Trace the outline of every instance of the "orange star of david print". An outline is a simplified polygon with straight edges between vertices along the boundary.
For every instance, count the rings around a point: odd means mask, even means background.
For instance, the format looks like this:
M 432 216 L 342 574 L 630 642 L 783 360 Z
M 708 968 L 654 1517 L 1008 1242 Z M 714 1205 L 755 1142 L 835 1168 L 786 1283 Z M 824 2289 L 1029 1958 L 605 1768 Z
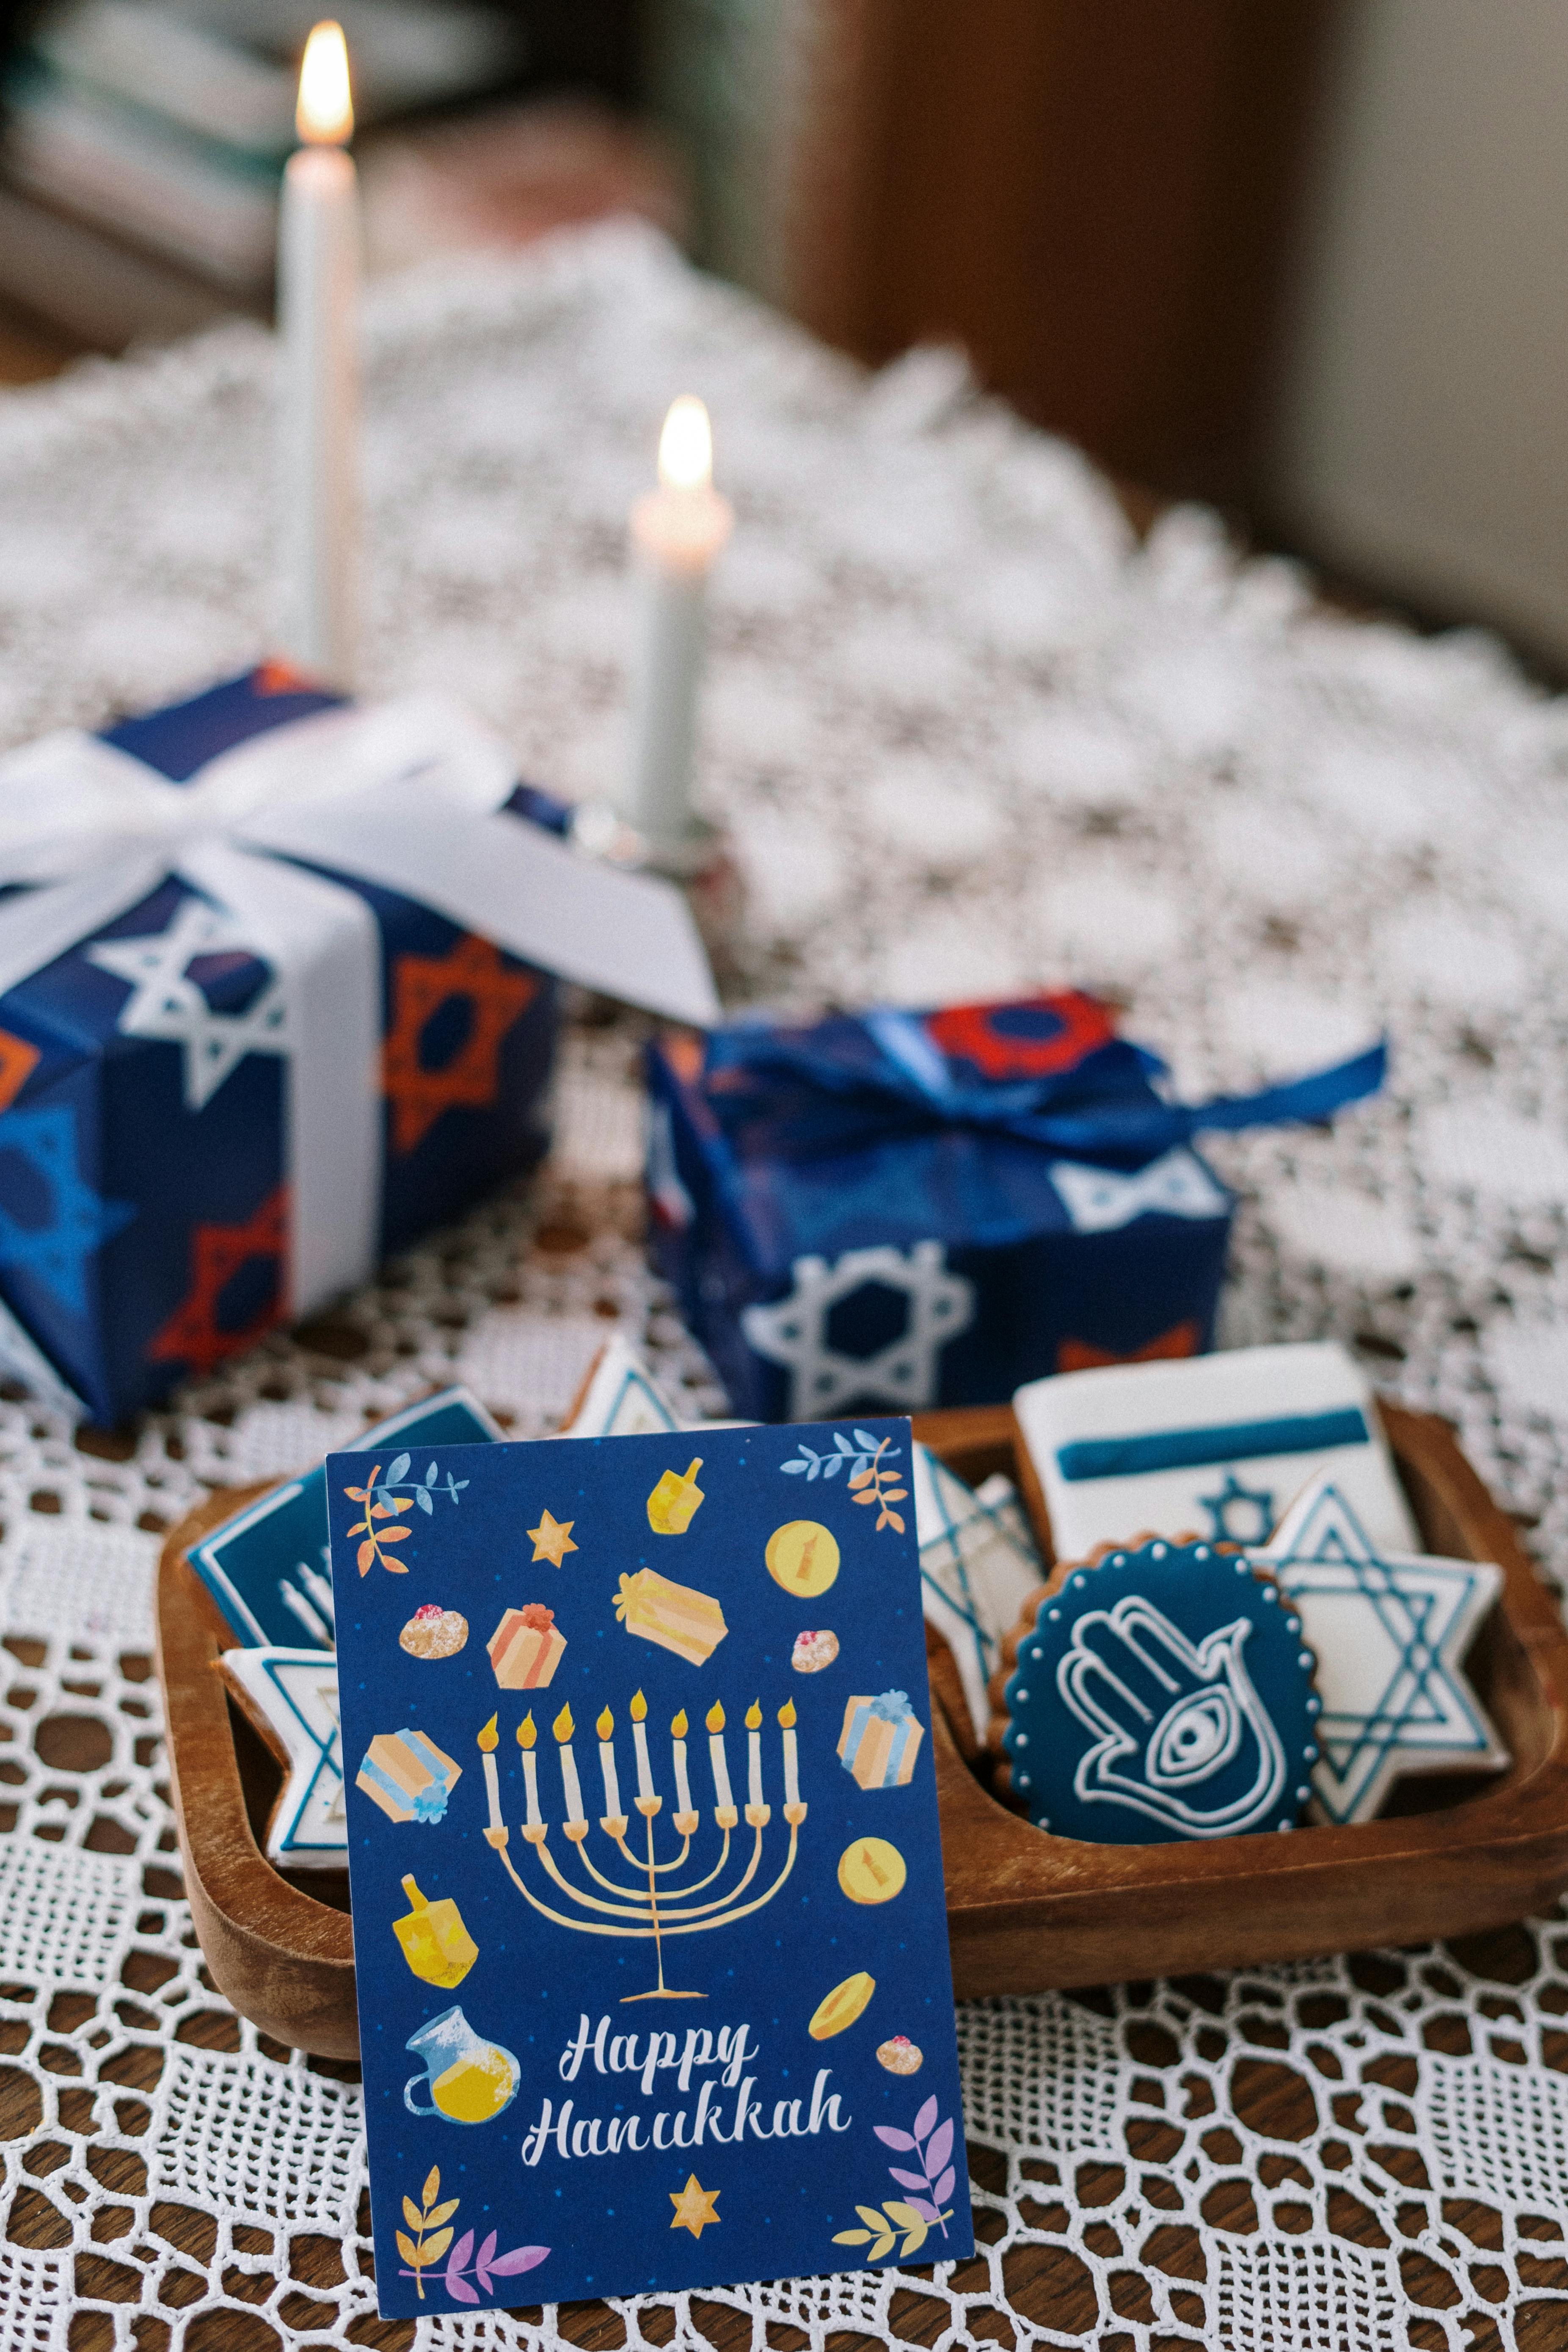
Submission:
M 0 1029 L 0 1111 L 9 1108 L 40 1058 L 39 1048 L 7 1031 Z
M 506 969 L 500 952 L 489 942 L 468 933 L 444 957 L 399 954 L 394 967 L 392 1023 L 384 1051 L 384 1090 L 392 1108 L 393 1148 L 400 1155 L 413 1150 L 447 1108 L 486 1108 L 495 1101 L 499 1086 L 498 1054 L 505 1035 L 539 991 L 537 976 Z M 420 1038 L 430 1018 L 449 1001 L 466 998 L 473 1010 L 470 1029 L 462 1046 L 443 1067 L 432 1071 L 421 1065 Z
M 186 1298 L 154 1336 L 144 1350 L 148 1360 L 183 1360 L 192 1374 L 204 1377 L 226 1359 L 243 1353 L 286 1318 L 284 1273 L 287 1250 L 288 1188 L 280 1185 L 244 1224 L 201 1223 L 193 1237 L 194 1279 Z M 224 1286 L 252 1258 L 274 1257 L 279 1263 L 278 1290 L 273 1301 L 237 1330 L 222 1329 L 216 1318 Z

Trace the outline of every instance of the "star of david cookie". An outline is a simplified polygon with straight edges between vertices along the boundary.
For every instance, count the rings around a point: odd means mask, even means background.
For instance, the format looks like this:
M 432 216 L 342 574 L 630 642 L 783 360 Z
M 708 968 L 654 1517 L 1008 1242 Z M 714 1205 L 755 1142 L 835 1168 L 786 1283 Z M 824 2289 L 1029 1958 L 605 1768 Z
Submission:
M 1323 1712 L 1319 1727 L 1321 1755 L 1312 1776 L 1314 1810 L 1331 1823 L 1360 1822 L 1377 1817 L 1397 1780 L 1423 1772 L 1498 1771 L 1510 1761 L 1463 1668 L 1466 1654 L 1501 1589 L 1503 1572 L 1494 1564 L 1414 1554 L 1374 1543 L 1331 1473 L 1324 1472 L 1298 1498 L 1258 1559 L 1277 1579 L 1317 1649 Z
M 1301 1640 L 1301 1621 L 1273 1582 L 1243 1554 L 1155 1540 L 1068 1570 L 1016 1635 L 1016 1664 L 1003 1691 L 1011 1788 L 1041 1829 L 1089 1843 L 1148 1843 L 1293 1829 L 1311 1793 L 1310 1775 L 1318 1758 L 1313 1655 Z

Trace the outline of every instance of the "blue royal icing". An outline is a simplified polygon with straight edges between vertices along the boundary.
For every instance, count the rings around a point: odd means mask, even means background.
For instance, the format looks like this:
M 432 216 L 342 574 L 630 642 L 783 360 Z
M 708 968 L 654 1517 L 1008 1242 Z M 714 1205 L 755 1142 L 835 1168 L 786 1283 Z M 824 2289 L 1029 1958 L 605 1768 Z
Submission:
M 1015 1787 L 1037 1827 L 1088 1843 L 1146 1843 L 1292 1829 L 1310 1795 L 1320 1700 L 1312 1686 L 1314 1659 L 1300 1639 L 1300 1620 L 1246 1556 L 1197 1544 L 1151 1543 L 1074 1572 L 1042 1601 L 1004 1694 L 1010 1719 L 1004 1737 Z

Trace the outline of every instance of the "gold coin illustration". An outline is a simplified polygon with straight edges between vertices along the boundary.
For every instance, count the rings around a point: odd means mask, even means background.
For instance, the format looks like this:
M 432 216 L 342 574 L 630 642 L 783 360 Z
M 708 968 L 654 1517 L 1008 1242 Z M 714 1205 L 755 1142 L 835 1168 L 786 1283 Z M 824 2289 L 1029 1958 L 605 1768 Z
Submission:
M 766 1566 L 775 1581 L 787 1592 L 804 1599 L 818 1597 L 834 1583 L 841 1560 L 838 1544 L 829 1529 L 819 1523 L 803 1519 L 788 1522 L 777 1528 L 769 1539 L 765 1550 Z
M 841 1889 L 853 1902 L 874 1906 L 891 1900 L 902 1891 L 908 1872 L 900 1852 L 888 1841 L 874 1836 L 856 1839 L 841 1855 L 837 1874 Z
M 843 1980 L 826 1996 L 809 2021 L 807 2031 L 811 2038 L 821 2041 L 833 2037 L 855 2022 L 864 2011 L 875 1990 L 875 1979 L 867 1972 L 861 1971 Z

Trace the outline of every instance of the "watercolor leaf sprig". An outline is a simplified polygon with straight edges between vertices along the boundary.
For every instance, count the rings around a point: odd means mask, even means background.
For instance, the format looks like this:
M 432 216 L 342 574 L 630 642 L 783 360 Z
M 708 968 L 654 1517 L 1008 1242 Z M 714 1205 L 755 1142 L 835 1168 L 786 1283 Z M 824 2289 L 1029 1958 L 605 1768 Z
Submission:
M 363 1488 L 347 1487 L 345 1491 L 349 1499 L 365 1504 L 365 1517 L 347 1529 L 348 1537 L 363 1536 L 356 1558 L 362 1578 L 376 1562 L 391 1572 L 407 1573 L 407 1564 L 386 1556 L 384 1546 L 408 1541 L 411 1530 L 405 1526 L 377 1526 L 377 1522 L 389 1520 L 414 1508 L 413 1498 L 394 1496 L 384 1501 L 375 1499 L 382 1471 L 378 1463 Z
M 877 1447 L 870 1460 L 851 1473 L 848 1483 L 858 1504 L 878 1506 L 877 1532 L 889 1526 L 900 1533 L 904 1531 L 904 1518 L 889 1507 L 907 1498 L 908 1489 L 897 1483 L 903 1474 L 889 1466 L 899 1449 L 888 1451 L 889 1441 L 884 1439 Z M 865 1434 L 857 1430 L 857 1438 Z
M 542 2246 L 522 2246 L 497 2254 L 498 2231 L 491 2230 L 476 2252 L 476 2231 L 468 2229 L 454 2245 L 450 2221 L 461 2200 L 457 2198 L 439 2203 L 440 2170 L 433 2167 L 424 2184 L 420 2207 L 405 2195 L 402 2209 L 412 2237 L 400 2231 L 395 2236 L 405 2266 L 400 2274 L 416 2277 L 419 2299 L 424 2300 L 426 2271 L 433 2268 L 451 2248 L 441 2283 L 456 2301 L 471 2305 L 490 2293 L 493 2277 L 517 2275 L 540 2264 L 552 2250 Z
M 458 1480 L 448 1470 L 444 1484 L 439 1483 L 438 1465 L 433 1460 L 429 1463 L 424 1480 L 410 1479 L 411 1455 L 405 1452 L 389 1465 L 384 1477 L 375 1486 L 376 1498 L 384 1507 L 404 1511 L 410 1507 L 410 1502 L 398 1502 L 393 1491 L 396 1486 L 406 1486 L 412 1488 L 411 1502 L 426 1515 L 433 1515 L 433 1493 L 441 1491 L 457 1506 L 460 1493 L 471 1483 L 467 1479 Z
M 889 2176 L 910 2194 L 904 2200 L 884 2200 L 883 2209 L 856 2205 L 865 2229 L 835 2234 L 834 2243 L 868 2246 L 866 2261 L 876 2262 L 885 2257 L 899 2232 L 906 2233 L 900 2259 L 907 2259 L 921 2248 L 932 2225 L 941 2228 L 944 2239 L 952 2210 L 942 2210 L 956 2184 L 956 2171 L 951 2161 L 954 2133 L 953 2119 L 940 2120 L 937 2098 L 931 2096 L 921 2105 L 910 2132 L 882 2124 L 874 2126 L 877 2137 L 899 2153 L 912 2153 L 921 2168 L 919 2173 L 889 2165 Z

